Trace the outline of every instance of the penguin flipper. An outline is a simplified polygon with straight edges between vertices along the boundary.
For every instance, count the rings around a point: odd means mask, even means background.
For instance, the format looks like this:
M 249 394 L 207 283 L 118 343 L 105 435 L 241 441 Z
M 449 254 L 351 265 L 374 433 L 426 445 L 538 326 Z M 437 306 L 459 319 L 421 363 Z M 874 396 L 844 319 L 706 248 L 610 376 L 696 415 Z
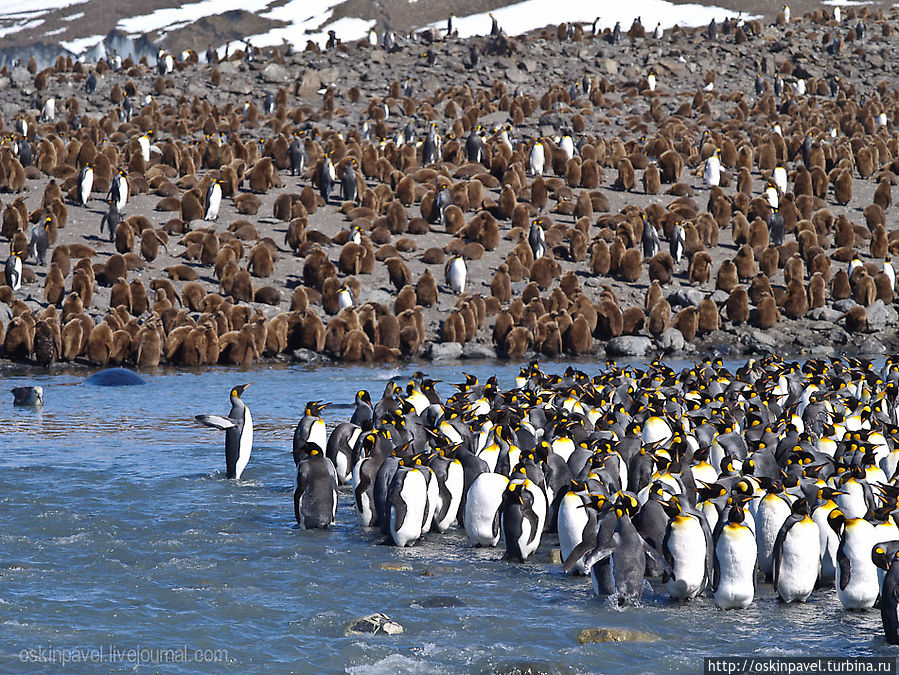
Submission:
M 216 415 L 210 415 L 199 415 L 195 416 L 195 419 L 204 425 L 222 430 L 227 430 L 237 426 L 234 421 L 229 418 Z
M 590 540 L 582 540 L 579 544 L 575 546 L 563 562 L 563 569 L 565 573 L 569 573 L 574 567 L 578 560 L 588 553 L 594 545 Z
M 524 509 L 523 514 L 525 518 L 531 526 L 531 532 L 528 541 L 530 545 L 539 534 L 539 522 L 536 513 L 531 509 Z
M 661 556 L 654 547 L 641 537 L 645 555 L 657 563 L 662 566 L 665 574 L 673 575 L 673 568 L 671 563 L 668 559 L 669 555 Z
M 407 510 L 405 501 L 402 498 L 399 490 L 391 490 L 389 497 L 390 504 L 394 507 L 396 515 L 395 516 L 395 521 L 394 528 L 398 533 L 403 526 L 405 519 Z
M 841 555 L 838 554 L 838 560 L 840 575 L 840 590 L 845 590 L 850 581 L 851 573 L 851 560 L 843 554 Z
M 596 563 L 600 562 L 605 559 L 611 557 L 615 549 L 612 547 L 595 548 L 585 560 L 585 566 L 588 570 L 593 567 Z

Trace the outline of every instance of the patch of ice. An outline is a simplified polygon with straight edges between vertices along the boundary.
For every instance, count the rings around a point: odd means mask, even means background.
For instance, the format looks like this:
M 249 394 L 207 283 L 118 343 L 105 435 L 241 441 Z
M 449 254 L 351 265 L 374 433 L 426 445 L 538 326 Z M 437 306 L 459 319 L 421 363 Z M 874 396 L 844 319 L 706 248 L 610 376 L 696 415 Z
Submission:
M 821 4 L 833 6 L 862 6 L 874 4 L 871 0 L 822 0 Z
M 47 31 L 44 35 L 45 37 L 49 37 L 60 34 L 66 31 L 67 29 L 66 27 L 62 27 L 48 32 Z
M 0 28 L 0 37 L 4 36 L 8 34 L 32 29 L 37 27 L 44 23 L 44 19 L 34 20 L 16 23 L 6 27 Z
M 61 46 L 74 54 L 79 54 L 89 48 L 94 46 L 103 40 L 104 36 L 102 35 L 87 36 L 89 37 L 80 38 L 69 41 L 60 41 Z
M 23 15 L 34 14 L 44 14 L 55 9 L 59 9 L 74 5 L 84 4 L 88 0 L 0 0 L 0 18 L 9 17 L 19 17 Z
M 78 12 L 71 15 L 62 18 L 63 21 L 74 21 L 81 18 L 85 16 L 85 12 Z
M 644 27 L 649 34 L 654 28 L 657 21 L 665 29 L 677 24 L 685 27 L 705 25 L 713 19 L 719 21 L 729 17 L 736 17 L 737 13 L 720 7 L 691 4 L 675 5 L 664 0 L 637 0 L 627 3 L 598 5 L 593 1 L 581 0 L 561 3 L 556 0 L 526 0 L 526 1 L 495 9 L 492 13 L 502 30 L 509 35 L 518 35 L 547 25 L 565 22 L 593 22 L 599 13 L 598 28 L 612 28 L 616 22 L 620 22 L 622 30 L 627 31 L 634 19 L 639 16 L 644 18 Z M 461 38 L 490 34 L 491 20 L 489 13 L 480 13 L 461 17 L 455 17 L 453 23 Z M 438 29 L 445 29 L 446 23 L 445 19 L 429 25 Z

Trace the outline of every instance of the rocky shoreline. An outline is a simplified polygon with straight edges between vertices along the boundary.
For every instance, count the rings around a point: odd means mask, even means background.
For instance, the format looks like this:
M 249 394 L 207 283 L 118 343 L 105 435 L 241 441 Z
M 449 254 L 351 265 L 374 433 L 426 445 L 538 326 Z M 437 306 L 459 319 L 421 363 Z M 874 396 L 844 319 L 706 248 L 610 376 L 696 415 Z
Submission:
M 899 46 L 896 12 L 848 7 L 838 23 L 828 9 L 786 23 L 757 21 L 693 30 L 673 29 L 654 39 L 648 26 L 593 36 L 589 26 L 557 26 L 514 38 L 501 35 L 460 41 L 428 31 L 389 50 L 357 42 L 322 51 L 257 50 L 209 65 L 190 52 L 165 73 L 154 63 L 74 63 L 65 59 L 42 71 L 21 66 L 0 71 L 2 237 L 18 249 L 48 217 L 55 240 L 44 265 L 27 258 L 20 291 L 0 287 L 5 359 L 43 364 L 65 361 L 136 366 L 244 364 L 263 359 L 380 362 L 405 359 L 558 358 L 712 354 L 883 354 L 899 350 L 894 284 L 880 278 L 899 245 L 891 217 L 892 188 L 899 179 L 899 104 L 889 81 Z M 100 230 L 113 173 L 124 169 L 131 193 L 113 242 Z M 776 166 L 785 167 L 789 186 L 778 193 L 786 234 L 782 245 L 770 244 L 765 188 Z M 340 175 L 347 164 L 355 175 L 356 199 L 343 201 L 339 181 L 326 205 L 317 178 L 326 152 Z M 455 254 L 465 258 L 469 281 L 461 296 L 444 284 L 444 264 Z M 217 221 L 203 221 L 207 187 L 221 179 L 224 195 Z M 719 188 L 706 188 L 703 167 L 718 148 L 724 170 Z M 85 206 L 77 197 L 79 173 L 88 161 L 96 168 L 92 195 Z M 675 221 L 686 231 L 686 255 L 678 262 L 666 258 Z M 442 157 L 423 166 L 423 140 L 432 124 L 442 143 Z M 529 171 L 529 153 L 536 138 L 544 138 L 546 169 L 541 179 Z M 291 175 L 288 147 L 296 136 L 310 159 L 301 175 Z M 528 239 L 530 225 L 540 218 L 547 254 L 535 261 Z M 480 164 L 466 158 L 466 142 L 479 126 L 486 155 Z M 661 245 L 644 260 L 643 216 Z M 340 310 L 337 294 L 344 286 L 354 294 L 354 308 Z M 442 213 L 435 203 L 444 186 L 453 204 Z M 152 130 L 152 149 L 144 157 L 139 138 Z M 569 158 L 562 139 L 569 134 L 575 150 Z M 801 150 L 806 136 L 812 140 L 808 161 Z M 34 156 L 26 163 L 22 141 Z

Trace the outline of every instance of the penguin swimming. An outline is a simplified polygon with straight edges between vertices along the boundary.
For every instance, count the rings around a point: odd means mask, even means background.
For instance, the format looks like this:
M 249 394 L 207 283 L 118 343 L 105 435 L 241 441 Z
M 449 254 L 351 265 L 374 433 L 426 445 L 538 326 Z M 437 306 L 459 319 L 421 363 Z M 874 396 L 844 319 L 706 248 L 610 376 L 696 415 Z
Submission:
M 253 436 L 253 428 L 252 417 L 249 409 L 240 398 L 251 383 L 233 387 L 230 392 L 231 410 L 228 417 L 208 414 L 197 415 L 196 419 L 203 424 L 226 432 L 225 441 L 226 479 L 239 479 L 247 465 L 252 450 Z
M 293 494 L 295 519 L 300 527 L 307 529 L 321 529 L 329 527 L 335 520 L 338 499 L 337 488 L 338 481 L 334 466 L 318 446 L 312 444 L 307 454 L 297 465 L 296 486 Z

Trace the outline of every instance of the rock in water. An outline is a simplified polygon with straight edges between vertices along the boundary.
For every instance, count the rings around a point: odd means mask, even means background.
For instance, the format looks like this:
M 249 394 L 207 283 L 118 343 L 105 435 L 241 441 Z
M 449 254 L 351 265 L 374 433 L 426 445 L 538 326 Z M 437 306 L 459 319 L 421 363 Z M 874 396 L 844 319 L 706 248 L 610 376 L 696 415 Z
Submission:
M 344 631 L 345 636 L 361 634 L 381 634 L 394 635 L 403 633 L 404 629 L 400 624 L 390 619 L 386 614 L 381 613 L 377 613 L 356 619 L 347 626 Z
M 577 640 L 579 644 L 609 642 L 654 642 L 660 640 L 659 636 L 655 634 L 642 631 L 623 628 L 590 628 L 582 630 L 578 635 Z
M 124 386 L 143 385 L 147 382 L 135 372 L 124 368 L 109 368 L 93 374 L 86 379 L 83 384 L 93 386 Z

